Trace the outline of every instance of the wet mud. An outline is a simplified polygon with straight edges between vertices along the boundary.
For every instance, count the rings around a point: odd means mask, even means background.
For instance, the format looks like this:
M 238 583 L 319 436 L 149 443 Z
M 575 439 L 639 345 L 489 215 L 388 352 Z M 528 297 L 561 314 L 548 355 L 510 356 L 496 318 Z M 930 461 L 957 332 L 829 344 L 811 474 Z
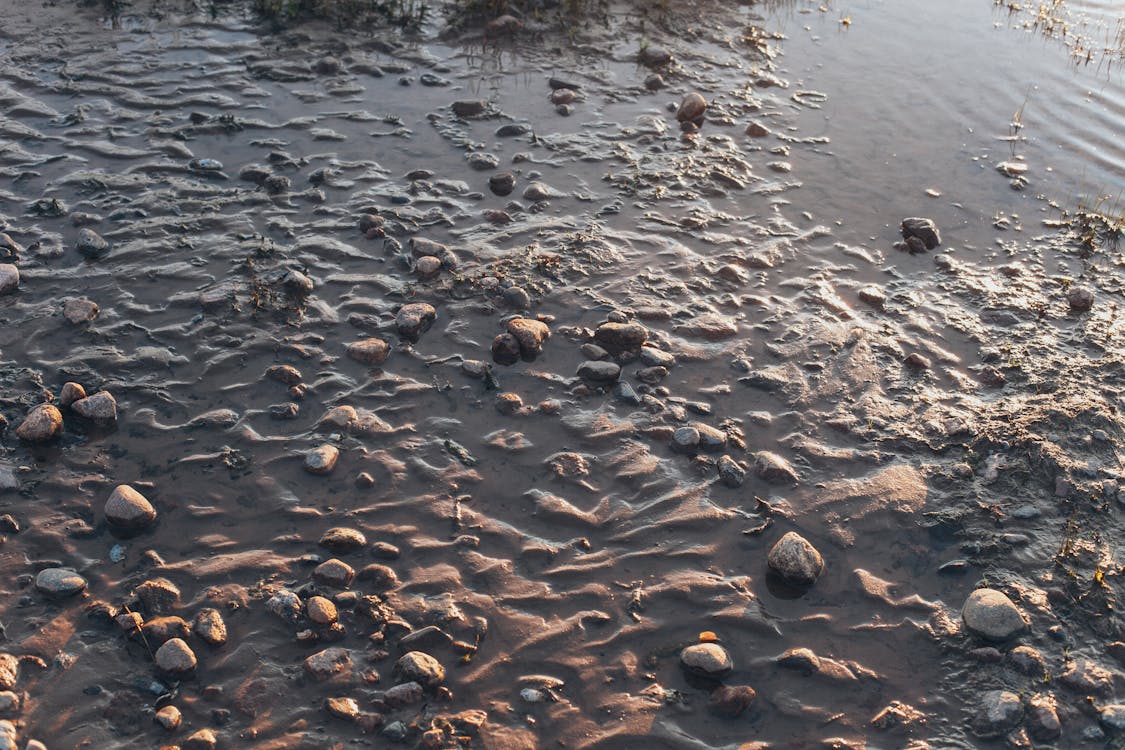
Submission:
M 1051 171 L 1007 169 L 956 164 L 940 186 L 855 154 L 848 132 L 810 122 L 843 95 L 792 55 L 821 31 L 860 25 L 863 11 L 799 3 L 615 12 L 561 29 L 534 16 L 443 32 L 438 20 L 416 33 L 312 23 L 276 30 L 240 6 L 141 5 L 112 18 L 79 4 L 0 3 L 0 412 L 7 424 L 0 436 L 0 747 L 347 747 L 507 748 L 1110 747 L 1125 728 L 1117 539 L 1122 532 L 1122 261 L 1111 219 L 1086 226 L 1059 212 L 1082 165 Z M 1097 173 L 1120 177 L 1121 145 L 1102 150 Z M 1050 146 L 1017 130 L 1013 148 L 1036 154 Z

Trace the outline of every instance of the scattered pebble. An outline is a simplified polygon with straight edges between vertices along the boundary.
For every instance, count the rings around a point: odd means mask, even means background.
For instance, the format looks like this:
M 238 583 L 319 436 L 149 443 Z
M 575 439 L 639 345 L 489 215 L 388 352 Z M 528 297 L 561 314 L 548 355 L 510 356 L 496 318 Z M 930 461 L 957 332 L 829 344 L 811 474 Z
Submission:
M 308 473 L 316 475 L 326 475 L 331 473 L 335 468 L 340 452 L 335 446 L 326 444 L 313 449 L 307 452 L 304 459 L 304 468 Z
M 720 679 L 733 671 L 733 661 L 726 649 L 716 643 L 699 643 L 687 647 L 680 653 L 680 662 L 685 671 L 696 675 L 714 679 Z
M 811 586 L 821 574 L 824 565 L 822 557 L 812 544 L 794 531 L 785 534 L 770 550 L 767 557 L 768 566 L 788 583 L 799 586 Z
M 156 520 L 157 512 L 151 504 L 140 492 L 128 485 L 119 485 L 113 490 L 104 507 L 104 513 L 107 520 L 111 525 L 123 530 L 139 530 L 148 527 Z

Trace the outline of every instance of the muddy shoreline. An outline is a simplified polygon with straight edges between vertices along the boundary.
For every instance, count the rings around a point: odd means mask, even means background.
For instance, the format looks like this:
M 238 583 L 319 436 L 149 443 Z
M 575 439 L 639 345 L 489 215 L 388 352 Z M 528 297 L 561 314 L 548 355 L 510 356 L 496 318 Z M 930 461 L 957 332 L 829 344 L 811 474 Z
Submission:
M 991 165 L 957 194 L 962 164 L 901 192 L 899 165 L 888 166 L 883 202 L 834 192 L 815 165 L 853 163 L 828 73 L 823 92 L 788 54 L 843 19 L 807 3 L 713 8 L 707 15 L 617 13 L 564 34 L 535 18 L 486 30 L 340 30 L 314 23 L 277 31 L 232 8 L 214 16 L 179 4 L 105 20 L 93 8 L 0 2 L 0 254 L 0 560 L 0 747 L 262 747 L 705 748 L 890 747 L 1113 747 L 1125 725 L 1117 698 L 1125 653 L 1118 614 L 1123 361 L 1117 305 L 1125 277 L 1110 222 L 1086 237 L 1078 224 L 1042 225 L 1053 198 L 1016 191 Z M 1033 186 L 1071 184 L 1041 167 L 1035 138 L 1023 140 Z

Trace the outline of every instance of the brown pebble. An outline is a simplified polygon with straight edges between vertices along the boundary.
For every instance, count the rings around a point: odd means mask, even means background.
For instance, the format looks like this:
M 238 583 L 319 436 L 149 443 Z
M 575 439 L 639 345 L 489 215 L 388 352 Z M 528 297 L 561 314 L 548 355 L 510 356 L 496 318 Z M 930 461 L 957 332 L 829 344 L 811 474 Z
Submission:
M 712 712 L 718 715 L 730 718 L 734 718 L 740 715 L 753 704 L 757 694 L 750 686 L 721 686 L 712 691 L 709 705 Z
M 154 658 L 156 665 L 164 672 L 170 675 L 181 677 L 189 676 L 196 669 L 197 661 L 195 654 L 182 638 L 172 638 L 163 644 L 156 652 Z

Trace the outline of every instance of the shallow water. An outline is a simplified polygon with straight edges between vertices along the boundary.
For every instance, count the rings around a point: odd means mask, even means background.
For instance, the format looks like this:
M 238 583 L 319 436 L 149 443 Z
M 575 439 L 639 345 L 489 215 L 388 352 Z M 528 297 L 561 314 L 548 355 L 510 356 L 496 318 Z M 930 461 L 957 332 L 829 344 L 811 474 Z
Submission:
M 1121 366 L 1116 303 L 1124 279 L 1115 247 L 1084 248 L 1069 232 L 1041 224 L 1089 195 L 1122 190 L 1122 83 L 1111 53 L 1081 65 L 1066 44 L 1023 26 L 1028 15 L 980 1 L 747 5 L 692 17 L 619 15 L 560 34 L 532 23 L 513 39 L 349 32 L 314 25 L 275 34 L 233 9 L 214 18 L 173 4 L 111 20 L 69 6 L 5 3 L 0 56 L 0 221 L 21 252 L 19 293 L 0 298 L 0 411 L 9 421 L 0 458 L 1 508 L 23 527 L 2 545 L 4 649 L 24 659 L 19 734 L 54 747 L 159 746 L 212 726 L 222 747 L 391 746 L 387 731 L 326 714 L 323 700 L 344 695 L 407 726 L 405 743 L 438 726 L 437 747 L 978 747 L 968 725 L 987 689 L 1056 695 L 1064 747 L 1107 744 L 1093 707 L 1115 702 L 1118 574 Z M 155 669 L 146 643 L 84 613 L 93 599 L 144 611 L 130 592 L 157 576 L 181 589 L 173 613 L 189 621 L 205 605 L 222 610 L 231 638 L 219 649 L 189 638 L 200 663 L 194 678 L 176 682 Z M 342 634 L 286 623 L 264 604 L 278 589 L 337 595 L 311 578 L 327 528 L 361 529 L 368 545 L 339 557 L 356 569 L 385 562 L 398 583 L 360 578 L 351 590 L 379 598 L 341 609 Z M 638 319 L 676 363 L 656 386 L 637 380 L 641 364 L 623 357 L 624 378 L 649 397 L 639 405 L 576 379 L 582 344 L 611 313 Z M 989 661 L 959 622 L 964 597 L 984 581 L 1009 593 L 1032 622 L 1023 639 L 1048 660 L 1047 680 Z M 29 448 L 13 435 L 25 413 L 69 381 L 114 393 L 121 414 L 115 430 L 98 430 L 67 412 L 65 435 L 47 448 Z M 432 625 L 477 649 L 426 645 L 445 666 L 450 695 L 429 691 L 422 703 L 383 709 L 403 629 Z M 718 482 L 712 453 L 692 459 L 669 449 L 673 430 L 696 420 L 726 431 L 725 453 L 748 466 L 759 450 L 790 460 L 800 481 L 772 483 L 751 474 L 738 489 Z M 677 655 L 709 629 L 735 660 L 727 685 L 752 685 L 758 700 L 736 720 L 710 713 L 707 686 L 685 678 Z M 536 361 L 492 368 L 499 389 L 461 372 L 461 359 L 488 360 L 491 341 L 517 312 L 548 317 L 553 335 Z M 824 554 L 825 572 L 809 591 L 790 591 L 767 575 L 766 552 L 788 530 L 798 530 Z M 101 507 L 121 482 L 140 488 L 159 512 L 156 526 L 126 539 L 108 530 Z M 941 248 L 914 256 L 892 249 L 902 217 L 931 216 L 943 232 Z M 30 582 L 43 567 L 72 566 L 90 582 L 84 599 L 47 600 Z M 1079 656 L 1108 669 L 1112 689 L 1091 703 L 1057 677 Z M 448 243 L 460 266 L 428 280 L 414 272 L 410 237 Z M 399 339 L 394 313 L 413 300 L 434 304 L 438 320 L 415 344 Z M 303 659 L 328 646 L 348 649 L 352 669 L 323 683 L 304 672 Z M 664 91 L 650 92 L 635 56 L 645 43 L 672 51 Z M 695 89 L 712 103 L 700 133 L 681 137 L 673 106 Z M 75 251 L 77 213 L 114 245 L 108 257 L 87 262 Z M 346 345 L 368 335 L 393 344 L 382 367 L 345 357 Z M 1066 4 L 1071 16 L 1114 34 L 1114 4 Z M 329 476 L 304 471 L 304 452 L 329 442 L 342 452 Z M 550 74 L 582 86 L 569 117 L 548 101 Z M 308 392 L 299 399 L 265 373 L 279 363 L 297 367 Z M 822 657 L 815 674 L 783 667 L 774 657 L 804 647 Z M 78 295 L 100 305 L 95 320 L 72 326 L 60 311 Z M 895 700 L 925 717 L 885 728 L 870 721 Z M 184 711 L 184 726 L 169 739 L 150 715 L 167 702 Z M 291 182 L 272 193 L 238 175 L 250 163 Z M 447 717 L 475 708 L 489 714 L 478 739 Z M 1076 284 L 1096 291 L 1090 312 L 1070 312 L 1065 293 Z M 995 165 L 1021 156 L 1029 167 L 1021 191 Z M 487 177 L 504 169 L 517 174 L 512 196 L 492 195 Z M 452 101 L 487 99 L 485 117 L 455 117 Z M 360 215 L 382 214 L 389 241 L 359 231 Z M 556 193 L 540 204 L 520 197 L 538 179 Z M 528 408 L 501 414 L 497 392 L 516 393 Z M 499 292 L 510 283 L 529 293 L 526 312 Z M 323 421 L 339 405 L 360 411 L 348 425 Z M 293 270 L 313 280 L 311 295 L 291 293 Z M 298 401 L 295 419 L 276 419 L 270 406 Z M 399 559 L 376 558 L 375 541 L 399 546 Z M 921 373 L 902 363 L 913 352 L 933 363 Z M 744 136 L 749 120 L 766 123 L 770 137 Z M 220 171 L 188 167 L 193 158 L 221 161 Z M 506 123 L 527 123 L 523 134 L 497 135 Z

